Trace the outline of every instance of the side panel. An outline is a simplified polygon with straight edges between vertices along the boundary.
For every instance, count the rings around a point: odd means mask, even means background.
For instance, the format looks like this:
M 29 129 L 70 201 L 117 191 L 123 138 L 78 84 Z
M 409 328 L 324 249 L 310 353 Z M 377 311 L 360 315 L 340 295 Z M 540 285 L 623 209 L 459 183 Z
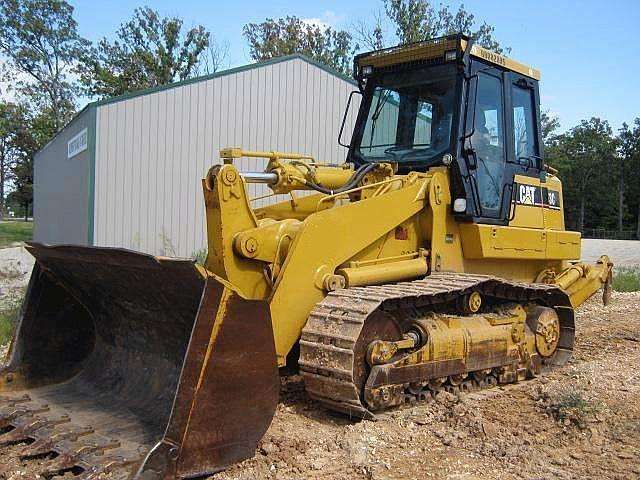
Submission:
M 565 231 L 564 212 L 562 185 L 559 179 L 553 176 L 548 176 L 545 185 L 547 192 L 547 202 L 555 206 L 555 208 L 544 208 L 544 223 L 545 227 L 548 231 L 547 240 L 547 253 L 549 258 L 556 258 L 576 260 L 581 259 L 581 235 L 579 232 Z
M 546 246 L 545 231 L 536 229 L 476 224 L 461 224 L 460 228 L 464 255 L 467 259 L 542 259 L 546 257 Z
M 555 230 L 565 230 L 563 196 L 562 185 L 559 179 L 554 176 L 548 176 L 547 181 L 544 186 L 547 188 L 547 198 L 550 203 L 555 203 L 558 208 L 548 208 L 544 210 L 544 222 L 545 228 Z
M 477 260 L 482 259 L 522 259 L 571 260 L 580 258 L 580 235 L 576 232 L 564 231 L 564 227 L 561 183 L 556 177 L 548 177 L 544 183 L 538 178 L 516 174 L 514 178 L 514 191 L 508 227 L 482 224 L 461 224 L 462 241 L 465 258 Z
M 575 232 L 487 225 L 469 223 L 460 225 L 463 252 L 466 259 L 479 260 L 484 259 L 543 260 L 578 260 L 580 255 L 580 234 Z
M 539 229 L 544 228 L 543 209 L 541 202 L 535 202 L 538 198 L 536 192 L 540 193 L 540 179 L 527 176 L 516 175 L 513 180 L 515 180 L 513 198 L 514 202 L 511 207 L 509 226 Z
M 95 149 L 95 108 L 90 107 L 65 128 L 36 155 L 34 162 L 34 241 L 50 244 L 68 244 L 87 245 L 91 243 L 93 203 L 93 165 Z M 71 159 L 69 152 L 69 141 L 75 142 L 71 147 Z

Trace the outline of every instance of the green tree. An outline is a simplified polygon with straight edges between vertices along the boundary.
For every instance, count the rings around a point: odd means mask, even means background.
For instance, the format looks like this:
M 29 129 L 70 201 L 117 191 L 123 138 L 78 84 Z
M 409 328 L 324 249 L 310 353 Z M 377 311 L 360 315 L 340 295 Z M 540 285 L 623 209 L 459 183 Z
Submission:
M 40 108 L 49 110 L 52 114 L 56 130 L 61 128 L 71 118 L 75 111 L 75 98 L 79 90 L 70 77 L 73 66 L 79 59 L 89 43 L 78 35 L 76 22 L 73 18 L 73 7 L 63 0 L 0 0 L 0 52 L 8 61 L 11 79 L 19 92 Z
M 619 214 L 618 227 L 621 230 L 625 224 L 635 224 L 636 238 L 640 239 L 640 181 L 636 180 L 640 178 L 640 118 L 636 118 L 632 127 L 625 123 L 621 129 L 618 136 L 620 148 L 620 161 L 621 165 L 620 172 Z M 625 179 L 637 179 L 626 183 Z
M 336 30 L 330 27 L 322 28 L 318 25 L 310 24 L 295 16 L 288 16 L 276 20 L 268 18 L 263 23 L 250 23 L 244 26 L 243 33 L 249 44 L 251 58 L 256 61 L 262 61 L 281 56 L 297 53 L 304 54 L 321 62 L 347 75 L 351 74 L 352 59 L 355 49 L 352 43 L 352 36 L 345 31 Z
M 32 106 L 26 105 L 20 105 L 20 119 L 19 124 L 12 137 L 13 159 L 10 168 L 10 177 L 12 190 L 7 197 L 7 201 L 21 206 L 27 219 L 33 202 L 33 163 L 35 154 L 46 144 L 57 131 L 55 112 L 51 109 L 38 110 Z
M 219 42 L 211 34 L 208 46 L 200 56 L 200 58 L 194 70 L 195 75 L 208 75 L 213 74 L 224 68 L 225 64 L 227 64 L 229 52 L 229 46 L 228 42 Z
M 162 17 L 154 10 L 148 7 L 136 9 L 132 18 L 119 27 L 114 42 L 104 38 L 84 56 L 83 61 L 78 68 L 81 80 L 88 95 L 106 98 L 150 87 L 154 87 L 189 78 L 196 73 L 198 63 L 209 45 L 210 35 L 201 25 L 185 31 L 183 27 L 183 20 L 176 17 Z
M 546 147 L 551 145 L 554 139 L 556 133 L 560 126 L 559 120 L 557 116 L 550 114 L 549 110 L 541 111 L 541 133 L 544 146 Z
M 20 206 L 24 214 L 25 222 L 32 215 L 33 207 L 33 159 L 30 157 L 25 157 L 22 161 L 17 163 L 12 167 L 12 171 L 14 187 L 7 197 L 7 202 Z
M 17 139 L 21 128 L 24 123 L 24 108 L 13 103 L 1 101 L 0 104 L 0 219 L 4 215 L 6 208 L 6 194 L 12 174 L 13 167 L 19 154 L 17 147 Z
M 611 189 L 611 174 L 615 165 L 617 144 L 608 121 L 593 117 L 589 121 L 585 120 L 565 134 L 557 136 L 549 147 L 547 158 L 550 164 L 559 169 L 563 184 L 565 215 L 570 226 L 580 231 L 586 228 L 610 228 L 615 224 L 616 210 L 616 189 Z
M 505 48 L 494 38 L 494 27 L 485 22 L 478 24 L 474 15 L 466 10 L 463 4 L 454 12 L 449 6 L 441 4 L 436 8 L 429 0 L 383 0 L 386 14 L 393 26 L 397 42 L 402 44 L 411 43 L 459 32 L 469 35 L 480 45 L 498 53 L 510 52 L 510 48 Z

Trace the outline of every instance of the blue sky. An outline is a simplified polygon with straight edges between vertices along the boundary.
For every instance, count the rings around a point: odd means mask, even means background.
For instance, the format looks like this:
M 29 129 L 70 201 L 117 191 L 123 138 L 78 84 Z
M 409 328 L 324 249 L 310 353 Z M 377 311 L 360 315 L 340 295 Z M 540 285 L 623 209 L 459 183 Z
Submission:
M 512 47 L 511 57 L 540 69 L 542 73 L 541 96 L 543 107 L 558 115 L 563 129 L 570 128 L 582 119 L 598 116 L 609 120 L 614 130 L 640 116 L 640 26 L 640 0 L 588 0 L 571 2 L 566 0 L 511 1 L 493 0 L 468 0 L 463 3 L 480 20 L 485 20 L 495 26 L 495 35 L 505 45 Z M 242 28 L 244 24 L 289 15 L 326 23 L 336 28 L 350 30 L 355 22 L 361 19 L 373 19 L 373 13 L 382 9 L 382 2 L 377 0 L 308 1 L 284 0 L 278 1 L 236 0 L 232 1 L 170 0 L 140 2 L 128 0 L 72 0 L 81 35 L 93 40 L 112 35 L 121 22 L 129 18 L 136 7 L 147 4 L 163 14 L 183 17 L 187 26 L 202 24 L 219 40 L 229 44 L 229 67 L 251 63 Z M 445 2 L 456 9 L 459 1 Z

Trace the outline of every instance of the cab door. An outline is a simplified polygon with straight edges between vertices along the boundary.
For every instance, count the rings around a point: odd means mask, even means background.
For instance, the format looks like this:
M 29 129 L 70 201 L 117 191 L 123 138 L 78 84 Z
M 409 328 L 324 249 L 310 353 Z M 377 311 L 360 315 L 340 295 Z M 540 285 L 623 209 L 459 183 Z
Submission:
M 503 79 L 506 73 L 494 68 L 486 67 L 480 68 L 483 64 L 477 64 L 475 78 L 475 96 L 472 100 L 473 106 L 468 112 L 467 124 L 473 126 L 471 134 L 467 137 L 465 150 L 470 167 L 475 210 L 475 220 L 480 223 L 501 224 L 506 217 L 505 208 L 504 187 L 506 175 L 507 146 L 504 86 Z
M 547 241 L 543 220 L 543 191 L 541 185 L 541 165 L 537 110 L 537 83 L 523 76 L 479 64 L 476 68 L 477 87 L 470 90 L 476 90 L 472 117 L 467 116 L 467 125 L 472 121 L 474 126 L 467 142 L 471 148 L 464 149 L 474 154 L 469 169 L 475 191 L 473 195 L 476 212 L 472 223 L 461 225 L 463 249 L 466 258 L 500 258 L 537 260 L 547 258 Z
M 521 75 L 510 72 L 508 76 L 508 85 L 507 100 L 509 137 L 508 142 L 508 171 L 513 179 L 512 196 L 509 219 L 509 226 L 539 229 L 544 229 L 545 205 L 548 201 L 545 195 L 546 191 L 543 180 L 545 176 L 541 174 L 542 165 L 540 133 L 538 128 L 539 117 L 537 82 Z
M 471 152 L 470 171 L 475 209 L 474 220 L 478 223 L 540 229 L 544 228 L 543 209 L 544 198 L 541 183 L 541 145 L 539 127 L 537 82 L 522 75 L 490 67 L 478 62 L 474 67 L 475 93 L 472 106 L 467 112 L 467 124 L 473 125 L 472 134 L 467 137 L 465 151 Z

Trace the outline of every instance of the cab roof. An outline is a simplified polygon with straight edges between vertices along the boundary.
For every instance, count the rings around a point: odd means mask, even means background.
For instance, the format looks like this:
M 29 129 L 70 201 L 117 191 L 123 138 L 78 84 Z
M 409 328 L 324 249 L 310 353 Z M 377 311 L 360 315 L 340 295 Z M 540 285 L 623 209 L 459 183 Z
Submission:
M 375 70 L 388 68 L 397 65 L 420 62 L 425 63 L 460 60 L 465 51 L 470 40 L 468 36 L 461 34 L 456 34 L 425 41 L 402 45 L 365 53 L 356 56 L 354 62 L 354 76 L 359 79 L 363 67 L 370 67 Z M 540 71 L 536 69 L 473 43 L 469 53 L 473 56 L 498 66 L 524 75 L 536 80 L 540 80 Z

